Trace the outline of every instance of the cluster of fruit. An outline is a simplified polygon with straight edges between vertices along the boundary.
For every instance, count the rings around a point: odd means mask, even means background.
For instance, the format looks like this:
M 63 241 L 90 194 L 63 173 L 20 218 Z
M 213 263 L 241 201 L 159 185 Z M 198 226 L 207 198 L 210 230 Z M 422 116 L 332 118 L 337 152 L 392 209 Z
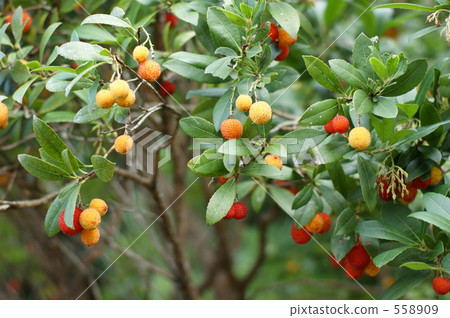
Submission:
M 330 257 L 330 262 L 333 267 L 338 268 L 344 268 L 346 276 L 351 279 L 356 279 L 360 278 L 364 274 L 373 277 L 377 275 L 380 269 L 374 264 L 373 260 L 370 256 L 367 251 L 361 243 L 362 242 L 358 242 L 347 254 L 339 263 L 332 254 Z
M 361 127 L 356 127 L 351 130 L 348 137 L 349 144 L 351 147 L 360 151 L 364 150 L 369 147 L 372 141 L 370 132 L 365 127 L 359 126 Z M 338 115 L 331 119 L 324 127 L 326 132 L 332 134 L 336 133 L 343 134 L 347 132 L 350 124 L 348 119 L 344 116 Z
M 9 112 L 8 108 L 6 104 L 0 102 L 0 129 L 4 129 L 8 127 Z
M 97 92 L 95 99 L 98 107 L 105 109 L 110 109 L 116 102 L 120 107 L 129 108 L 135 104 L 136 98 L 135 92 L 131 89 L 127 81 L 120 79 L 116 79 L 109 85 L 109 89 L 102 89 Z
M 291 231 L 291 236 L 295 243 L 300 244 L 305 244 L 311 240 L 313 234 L 324 234 L 328 232 L 331 226 L 331 219 L 327 213 L 321 212 L 322 213 L 317 213 L 307 225 L 297 230 L 295 222 L 292 226 Z
M 400 183 L 398 178 L 396 178 L 389 176 L 382 176 L 377 179 L 378 187 L 378 192 L 380 199 L 386 201 L 390 201 L 398 197 L 401 202 L 406 205 L 414 201 L 417 194 L 417 189 L 423 190 L 427 188 L 431 185 L 437 185 L 442 179 L 442 173 L 441 169 L 437 167 L 433 167 L 430 172 L 430 176 L 427 180 L 422 180 L 420 176 L 411 181 L 404 183 L 404 175 L 400 176 L 403 181 Z M 405 186 L 400 186 L 403 182 Z
M 96 245 L 99 241 L 100 237 L 100 232 L 98 228 L 101 222 L 101 217 L 105 215 L 108 210 L 106 202 L 97 198 L 90 201 L 88 209 L 82 210 L 76 207 L 73 216 L 73 229 L 67 226 L 64 220 L 65 209 L 61 212 L 59 219 L 59 227 L 63 233 L 70 236 L 75 235 L 81 232 L 81 239 L 82 243 L 88 246 Z
M 282 28 L 278 29 L 274 24 L 271 24 L 270 27 L 269 31 L 267 35 L 272 39 L 271 44 L 278 40 L 278 46 L 281 51 L 277 57 L 274 59 L 277 61 L 281 61 L 285 59 L 286 59 L 289 54 L 289 47 L 293 45 L 297 40 L 297 35 L 294 39 Z

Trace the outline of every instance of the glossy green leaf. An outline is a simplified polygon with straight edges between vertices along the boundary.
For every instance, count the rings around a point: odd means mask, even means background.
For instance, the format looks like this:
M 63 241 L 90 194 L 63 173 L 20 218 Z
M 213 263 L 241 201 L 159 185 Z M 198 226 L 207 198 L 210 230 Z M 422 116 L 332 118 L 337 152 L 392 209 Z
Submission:
M 132 28 L 132 27 L 129 23 L 122 19 L 114 16 L 113 15 L 101 14 L 94 14 L 86 17 L 81 23 L 81 25 L 88 24 L 101 24 L 114 26 L 119 27 L 128 28 Z
M 309 106 L 303 114 L 299 121 L 300 124 L 309 126 L 324 125 L 328 123 L 337 113 L 338 109 L 338 102 L 334 99 L 328 99 L 326 100 L 320 101 Z
M 27 172 L 40 179 L 52 181 L 57 181 L 64 180 L 69 178 L 67 172 L 59 168 L 36 157 L 25 154 L 18 155 L 19 162 L 24 168 Z
M 344 60 L 340 59 L 334 59 L 329 61 L 329 65 L 332 70 L 337 76 L 339 78 L 344 81 L 351 86 L 363 89 L 367 87 L 365 78 L 363 76 L 355 67 Z
M 331 91 L 342 94 L 344 93 L 344 89 L 336 76 L 333 72 L 324 62 L 317 58 L 313 56 L 303 56 L 306 66 L 307 70 L 312 77 L 321 85 Z
M 313 189 L 312 185 L 307 185 L 300 191 L 295 195 L 292 205 L 292 209 L 297 209 L 305 205 L 311 200 L 313 193 Z
M 339 215 L 337 219 L 336 224 L 334 235 L 340 235 L 344 234 L 353 233 L 355 229 L 357 223 L 356 222 L 356 215 L 352 209 L 350 208 L 345 208 Z
M 116 164 L 105 158 L 101 156 L 97 155 L 92 155 L 91 160 L 96 175 L 101 181 L 105 182 L 109 182 L 112 178 L 114 174 L 114 169 Z
M 209 201 L 207 208 L 206 215 L 206 221 L 207 225 L 212 225 L 223 219 L 228 212 L 234 201 L 236 197 L 236 185 L 234 179 L 230 179 L 215 192 Z
M 389 262 L 393 260 L 407 249 L 411 248 L 411 246 L 404 246 L 386 251 L 374 257 L 373 261 L 377 267 L 381 267 L 389 263 Z
M 200 117 L 190 116 L 180 120 L 180 126 L 186 134 L 193 138 L 218 138 L 214 125 L 208 121 Z
M 296 37 L 300 27 L 300 20 L 298 15 L 296 9 L 289 4 L 285 2 L 268 2 L 268 9 L 272 16 L 275 20 L 290 36 L 293 40 Z

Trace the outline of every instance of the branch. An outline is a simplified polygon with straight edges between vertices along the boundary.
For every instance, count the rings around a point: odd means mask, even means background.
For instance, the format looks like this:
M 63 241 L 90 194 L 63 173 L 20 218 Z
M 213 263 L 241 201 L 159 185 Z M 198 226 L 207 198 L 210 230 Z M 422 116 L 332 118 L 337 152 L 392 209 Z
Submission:
M 60 191 L 56 191 L 45 196 L 37 199 L 28 200 L 16 201 L 12 201 L 0 200 L 0 213 L 5 212 L 9 209 L 12 208 L 27 208 L 39 206 L 47 203 L 56 198 Z

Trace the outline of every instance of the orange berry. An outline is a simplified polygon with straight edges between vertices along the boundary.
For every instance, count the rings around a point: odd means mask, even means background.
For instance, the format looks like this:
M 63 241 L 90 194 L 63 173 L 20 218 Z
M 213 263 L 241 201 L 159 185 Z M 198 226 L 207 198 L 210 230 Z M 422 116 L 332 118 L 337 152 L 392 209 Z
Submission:
M 280 157 L 275 155 L 269 154 L 264 158 L 264 162 L 267 164 L 272 165 L 281 170 L 282 168 L 282 161 Z
M 114 143 L 114 147 L 117 153 L 118 152 L 120 154 L 125 154 L 129 152 L 130 152 L 133 147 L 134 143 L 132 137 L 128 135 L 122 135 L 117 137 Z
M 375 277 L 378 273 L 380 270 L 374 263 L 372 259 L 370 259 L 369 263 L 364 269 L 364 274 L 365 274 L 371 277 Z
M 92 199 L 89 205 L 89 207 L 94 209 L 98 211 L 101 216 L 103 216 L 107 213 L 108 209 L 108 207 L 105 201 L 101 199 L 95 198 L 96 199 Z
M 294 39 L 282 28 L 281 27 L 278 31 L 278 40 L 279 44 L 285 47 L 288 47 L 294 44 L 297 40 L 297 34 Z
M 331 226 L 331 221 L 330 217 L 327 213 L 321 212 L 322 213 L 318 213 L 317 215 L 322 218 L 323 224 L 322 230 L 317 233 L 318 234 L 326 234 L 329 230 Z
M 133 90 L 130 89 L 128 93 L 127 97 L 121 100 L 117 100 L 116 103 L 121 107 L 125 108 L 129 108 L 134 105 L 134 104 L 136 100 L 136 96 Z
M 431 170 L 431 181 L 430 183 L 431 185 L 435 185 L 439 183 L 442 179 L 442 170 L 438 167 L 433 167 Z
M 32 18 L 30 14 L 25 10 L 23 10 L 22 15 L 22 24 L 25 24 L 22 32 L 23 34 L 28 33 L 31 28 L 32 24 Z M 8 23 L 12 23 L 14 12 L 13 12 L 9 14 L 5 22 Z
M 432 284 L 433 288 L 437 294 L 442 295 L 443 295 L 447 294 L 450 290 L 450 279 L 445 277 L 437 277 L 433 279 Z
M 99 212 L 95 209 L 91 208 L 87 208 L 87 209 L 81 212 L 79 221 L 84 230 L 91 230 L 95 229 L 100 225 L 101 221 L 101 217 Z
M 110 90 L 102 89 L 97 92 L 95 99 L 98 106 L 103 109 L 108 109 L 112 107 L 115 101 L 115 100 Z
M 344 133 L 349 129 L 349 120 L 344 116 L 335 116 L 331 121 L 333 128 L 333 130 L 337 133 L 343 134 Z
M 249 116 L 253 123 L 260 125 L 263 125 L 269 122 L 272 116 L 272 110 L 270 106 L 267 102 L 263 101 L 259 101 L 252 104 L 249 111 Z
M 0 129 L 4 128 L 8 125 L 9 111 L 7 105 L 1 102 L 0 103 Z
M 291 228 L 291 236 L 295 243 L 300 244 L 305 244 L 310 241 L 312 237 L 312 233 L 308 231 L 305 227 L 303 227 L 298 230 L 296 230 L 296 226 L 295 223 L 294 223 Z
M 317 214 L 316 214 L 313 218 L 305 227 L 308 231 L 314 233 L 318 234 L 319 233 L 323 230 L 324 226 L 324 220 L 321 215 Z
M 224 121 L 223 121 L 221 125 L 221 130 L 220 128 L 223 138 L 224 138 L 228 140 L 233 139 L 238 139 L 242 136 L 243 132 L 243 126 L 241 122 L 239 120 L 235 119 L 228 119 Z
M 161 73 L 161 69 L 160 65 L 156 62 L 152 60 L 147 60 L 139 64 L 138 71 L 138 72 L 141 77 L 149 82 L 153 82 L 157 80 L 159 77 Z
M 137 46 L 136 46 L 133 51 L 133 57 L 136 61 L 140 63 L 146 61 L 149 55 L 149 51 L 145 46 L 141 45 Z
M 348 252 L 347 257 L 348 263 L 350 263 L 352 267 L 357 268 L 361 268 L 363 269 L 369 264 L 370 260 L 370 256 L 362 245 L 356 245 Z
M 126 81 L 122 80 L 115 80 L 110 84 L 109 89 L 113 97 L 116 101 L 124 99 L 128 96 L 130 89 L 129 85 Z
M 250 108 L 253 102 L 252 103 L 252 98 L 248 95 L 239 95 L 237 99 L 236 100 L 236 107 L 239 111 L 243 112 L 247 112 Z
M 97 229 L 89 230 L 83 230 L 81 233 L 81 242 L 87 246 L 91 246 L 95 245 L 99 242 L 100 236 L 100 231 L 96 228 Z

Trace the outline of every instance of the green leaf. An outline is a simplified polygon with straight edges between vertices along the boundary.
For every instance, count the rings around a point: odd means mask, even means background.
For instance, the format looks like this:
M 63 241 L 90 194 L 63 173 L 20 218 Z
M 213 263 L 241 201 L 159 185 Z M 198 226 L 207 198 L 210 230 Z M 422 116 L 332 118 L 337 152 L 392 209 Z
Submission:
M 347 3 L 345 1 L 341 0 L 334 0 L 332 1 L 328 1 L 327 4 L 324 14 L 324 21 L 327 28 L 330 28 L 342 14 L 346 7 L 347 7 Z
M 73 122 L 74 116 L 75 118 L 75 113 L 71 112 L 63 111 L 55 111 L 45 115 L 42 120 L 47 123 L 64 122 Z
M 12 97 L 16 102 L 21 103 L 22 103 L 23 97 L 33 82 L 37 80 L 38 78 L 39 77 L 35 77 L 22 85 L 16 90 L 12 96 Z
M 232 90 L 230 89 L 226 92 L 225 92 L 217 102 L 214 107 L 213 114 L 213 118 L 214 126 L 217 132 L 219 130 L 222 123 L 225 120 L 229 117 L 230 113 L 230 108 L 232 107 L 231 102 L 232 98 L 234 94 Z
M 444 63 L 448 61 L 448 58 L 444 58 L 439 60 L 430 67 L 421 83 L 415 99 L 414 103 L 421 106 L 426 97 L 426 94 L 434 80 L 435 72 L 435 70 L 439 70 L 443 67 Z M 436 27 L 431 27 L 434 28 Z
M 413 246 L 402 246 L 397 248 L 386 251 L 374 257 L 373 261 L 377 267 L 381 267 L 393 260 L 399 255 L 406 250 L 412 247 Z
M 223 81 L 222 79 L 213 76 L 209 74 L 205 74 L 204 69 L 187 63 L 182 61 L 173 59 L 171 61 L 170 59 L 164 63 L 164 67 L 177 74 L 188 79 L 203 83 L 207 83 L 211 84 L 222 83 Z
M 368 77 L 374 79 L 376 75 L 373 70 L 369 62 L 369 57 L 371 56 L 372 52 L 370 48 L 374 44 L 365 34 L 361 33 L 356 39 L 353 48 L 352 52 L 354 64 L 355 67 L 360 70 Z
M 182 20 L 195 26 L 197 26 L 199 17 L 199 14 L 191 8 L 190 7 L 188 3 L 182 2 L 178 2 L 180 3 L 176 3 L 170 7 L 171 11 L 178 17 Z
M 180 50 L 183 45 L 184 45 L 190 40 L 196 36 L 195 31 L 190 30 L 188 31 L 182 32 L 176 35 L 173 41 L 173 49 L 176 51 Z
M 14 62 L 11 68 L 11 76 L 15 83 L 20 84 L 22 84 L 26 82 L 30 77 L 30 72 L 27 66 L 25 65 L 20 61 L 15 61 L 17 62 Z
M 74 172 L 78 171 L 79 168 L 78 163 L 76 159 L 69 149 L 64 149 L 61 154 L 61 157 L 65 165 L 70 173 L 74 173 Z
M 356 227 L 356 216 L 354 212 L 351 208 L 345 208 L 339 215 L 336 222 L 335 232 L 334 235 L 340 235 L 344 234 L 353 233 Z
M 216 77 L 220 78 L 224 80 L 233 72 L 233 68 L 229 66 L 229 64 L 234 57 L 232 56 L 226 56 L 215 61 L 208 66 L 205 70 L 205 74 L 210 74 Z
M 300 191 L 295 195 L 292 205 L 292 209 L 297 209 L 305 205 L 311 200 L 313 193 L 313 189 L 312 185 L 307 185 Z
M 106 56 L 99 53 L 106 49 L 98 45 L 94 45 L 87 43 L 78 41 L 69 42 L 65 43 L 59 47 L 57 51 L 59 56 L 60 55 L 70 60 L 83 61 L 108 61 L 112 59 L 108 56 Z
M 422 283 L 428 276 L 430 272 L 409 272 L 404 275 L 399 279 L 391 286 L 388 289 L 384 294 L 382 298 L 384 300 L 388 299 L 393 300 L 397 299 L 401 297 L 410 290 L 415 287 Z
M 394 118 L 397 116 L 398 110 L 396 103 L 396 102 L 388 98 L 382 97 L 377 97 L 377 101 L 373 102 L 373 106 L 372 113 L 375 115 L 385 118 Z
M 425 194 L 423 199 L 424 201 L 425 208 L 429 211 L 440 215 L 445 218 L 450 219 L 450 199 L 444 195 L 437 193 L 430 192 L 426 194 Z
M 381 95 L 386 96 L 399 96 L 404 94 L 410 91 L 416 87 L 420 83 L 424 77 L 427 70 L 427 63 L 425 59 L 418 59 L 408 64 L 407 71 L 402 75 L 396 79 L 395 78 L 394 84 L 387 87 L 381 92 Z
M 373 10 L 385 8 L 403 9 L 420 11 L 430 12 L 434 12 L 435 10 L 434 8 L 420 5 L 405 3 L 392 3 L 390 4 L 386 4 L 378 6 L 372 9 Z
M 320 125 L 324 125 L 328 123 L 333 117 L 335 117 L 338 111 L 338 102 L 334 99 L 328 99 L 315 103 L 306 109 L 299 121 L 300 124 L 310 126 Z
M 92 162 L 95 173 L 100 180 L 104 182 L 109 182 L 112 178 L 114 174 L 114 169 L 116 164 L 105 158 L 101 156 L 97 155 L 93 155 L 91 158 L 91 162 Z
M 236 185 L 234 179 L 230 179 L 215 192 L 211 198 L 208 204 L 206 214 L 206 225 L 212 225 L 216 223 L 225 217 L 232 205 L 236 197 Z
M 132 28 L 132 27 L 129 23 L 124 20 L 114 16 L 105 14 L 92 14 L 94 15 L 90 15 L 84 19 L 81 23 L 81 25 L 88 24 L 101 24 L 114 26 L 119 27 L 128 28 Z
M 260 211 L 263 205 L 267 195 L 267 191 L 262 185 L 258 185 L 260 186 L 256 187 L 251 196 L 250 201 L 251 199 L 251 204 L 253 211 L 258 212 Z
M 219 7 L 209 7 L 207 13 L 207 22 L 213 39 L 217 47 L 223 46 L 232 48 L 234 50 L 238 53 L 241 51 L 241 34 L 239 28 L 235 25 L 229 21 L 225 14 L 221 11 Z
M 225 167 L 223 161 L 223 155 L 217 152 L 217 148 L 213 148 L 207 150 L 202 154 L 191 159 L 188 163 L 188 167 L 194 172 L 200 176 L 205 177 L 217 177 L 225 175 L 229 172 Z
M 313 56 L 303 56 L 307 70 L 312 77 L 321 85 L 331 91 L 342 94 L 344 93 L 344 89 L 336 76 L 333 72 L 324 62 L 317 58 Z
M 442 260 L 441 262 L 442 266 L 446 271 L 450 272 L 450 253 L 448 253 Z
M 422 220 L 426 222 L 434 225 L 438 227 L 444 231 L 449 235 L 450 235 L 450 220 L 437 213 L 433 213 L 432 211 L 427 211 L 429 212 L 417 212 L 410 214 L 410 218 L 411 217 Z
M 300 20 L 298 15 L 296 9 L 289 4 L 284 2 L 268 2 L 268 9 L 270 13 L 275 20 L 290 36 L 293 40 L 296 37 L 300 27 Z
M 261 164 L 257 162 L 254 162 L 249 165 L 243 168 L 241 171 L 242 174 L 245 175 L 257 177 L 261 176 L 262 177 L 276 178 L 282 175 L 281 171 L 277 168 L 271 165 L 265 163 Z
M 42 120 L 35 116 L 33 118 L 33 130 L 36 138 L 41 147 L 46 150 L 47 153 L 55 159 L 61 159 L 61 154 L 63 150 L 68 149 L 67 145 L 63 142 L 61 138 Z
M 371 121 L 372 125 L 373 125 L 378 136 L 382 142 L 387 142 L 391 138 L 394 131 L 395 122 L 395 118 L 379 118 L 375 116 L 370 117 Z
M 258 156 L 259 154 L 257 147 L 253 145 L 253 144 L 246 140 L 238 139 L 232 139 L 226 141 L 219 147 L 218 152 L 221 153 L 234 156 L 245 156 L 249 155 L 254 156 Z
M 332 70 L 340 79 L 344 81 L 351 86 L 363 89 L 367 88 L 366 81 L 362 74 L 353 66 L 344 60 L 340 59 L 334 59 L 329 61 L 329 64 Z
M 228 90 L 224 88 L 204 88 L 206 89 L 189 90 L 186 96 L 186 100 L 196 96 L 212 97 L 217 98 L 219 98 Z
M 384 65 L 382 61 L 375 57 L 371 57 L 369 60 L 370 63 L 372 67 L 376 73 L 383 81 L 387 79 L 388 77 L 388 73 L 386 65 Z
M 39 114 L 45 114 L 50 112 L 62 106 L 67 104 L 72 98 L 73 97 L 67 97 L 62 93 L 55 93 L 50 96 L 50 97 L 46 99 L 39 109 Z
M 318 188 L 321 194 L 325 200 L 330 206 L 332 210 L 339 214 L 340 213 L 347 207 L 347 202 L 343 196 L 337 191 L 327 186 L 323 185 L 320 185 L 316 188 Z
M 47 44 L 49 40 L 53 34 L 56 29 L 63 23 L 61 22 L 56 22 L 51 25 L 46 29 L 41 38 L 39 50 L 39 59 L 42 63 L 43 61 L 43 57 L 45 50 Z
M 362 235 L 375 238 L 396 241 L 409 245 L 413 245 L 416 243 L 412 238 L 407 236 L 404 234 L 399 232 L 396 228 L 389 224 L 374 220 L 371 220 L 362 222 L 357 226 L 356 231 Z
M 106 63 L 104 62 L 100 63 L 95 64 L 88 68 L 83 71 L 74 78 L 65 89 L 65 96 L 68 96 L 70 92 L 78 82 L 78 81 L 86 75 L 90 73 L 92 70 Z
M 357 90 L 356 90 L 353 96 L 353 104 L 355 111 L 356 114 L 361 114 L 371 112 L 373 108 L 373 104 L 372 100 L 367 94 L 364 90 L 359 89 Z
M 407 263 L 403 263 L 400 267 L 405 267 L 414 270 L 432 270 L 433 268 L 433 267 L 425 263 L 421 262 L 405 262 Z
M 311 148 L 317 159 L 321 164 L 328 164 L 339 160 L 343 158 L 343 156 L 352 151 L 352 148 L 349 146 L 348 141 L 341 136 L 336 134 L 333 134 L 325 139 L 324 141 L 317 146 L 317 148 Z
M 331 241 L 331 249 L 333 254 L 335 258 L 338 262 L 342 260 L 348 253 L 355 243 L 355 235 L 348 235 L 344 234 L 346 235 L 332 236 Z
M 22 20 L 23 18 L 23 10 L 21 6 L 19 6 L 14 12 L 11 24 L 11 27 L 14 38 L 18 43 L 22 37 L 22 33 L 25 25 Z
M 180 120 L 180 125 L 184 132 L 193 138 L 218 138 L 214 125 L 208 121 L 204 119 L 199 117 L 191 116 L 192 117 L 187 117 Z
M 85 106 L 79 110 L 75 116 L 74 121 L 74 123 L 83 124 L 85 124 L 103 117 L 107 115 L 112 110 L 110 109 L 104 109 L 97 107 L 91 110 L 89 106 Z
M 66 213 L 72 215 L 71 226 L 69 227 L 73 227 L 73 212 L 75 208 L 76 202 L 79 192 L 81 188 L 81 184 L 71 183 L 61 190 L 61 191 L 54 201 L 53 201 L 48 210 L 45 219 L 45 231 L 49 237 L 56 235 L 60 230 L 58 223 L 60 215 L 63 210 L 72 211 L 72 213 Z M 69 225 L 66 221 L 66 225 L 70 226 Z
M 298 129 L 288 133 L 281 139 L 278 141 L 286 143 L 287 149 L 287 154 L 296 154 L 299 160 L 302 159 L 311 159 L 311 156 L 307 152 L 307 150 L 315 147 L 319 144 L 326 138 L 328 134 L 322 129 L 302 128 L 303 129 Z M 300 156 L 302 155 L 307 156 L 307 158 Z
M 24 168 L 27 172 L 40 179 L 52 181 L 57 181 L 64 180 L 69 178 L 67 172 L 59 168 L 36 157 L 25 154 L 18 155 L 19 162 Z
M 232 12 L 228 11 L 224 9 L 220 9 L 227 17 L 232 23 L 236 25 L 244 28 L 248 26 L 248 24 L 246 20 L 242 17 L 239 15 Z
M 403 144 L 412 142 L 421 138 L 428 135 L 434 131 L 439 127 L 446 124 L 450 123 L 450 119 L 442 122 L 427 126 L 424 126 L 417 129 L 404 137 L 391 146 L 393 147 L 391 148 L 395 148 Z

